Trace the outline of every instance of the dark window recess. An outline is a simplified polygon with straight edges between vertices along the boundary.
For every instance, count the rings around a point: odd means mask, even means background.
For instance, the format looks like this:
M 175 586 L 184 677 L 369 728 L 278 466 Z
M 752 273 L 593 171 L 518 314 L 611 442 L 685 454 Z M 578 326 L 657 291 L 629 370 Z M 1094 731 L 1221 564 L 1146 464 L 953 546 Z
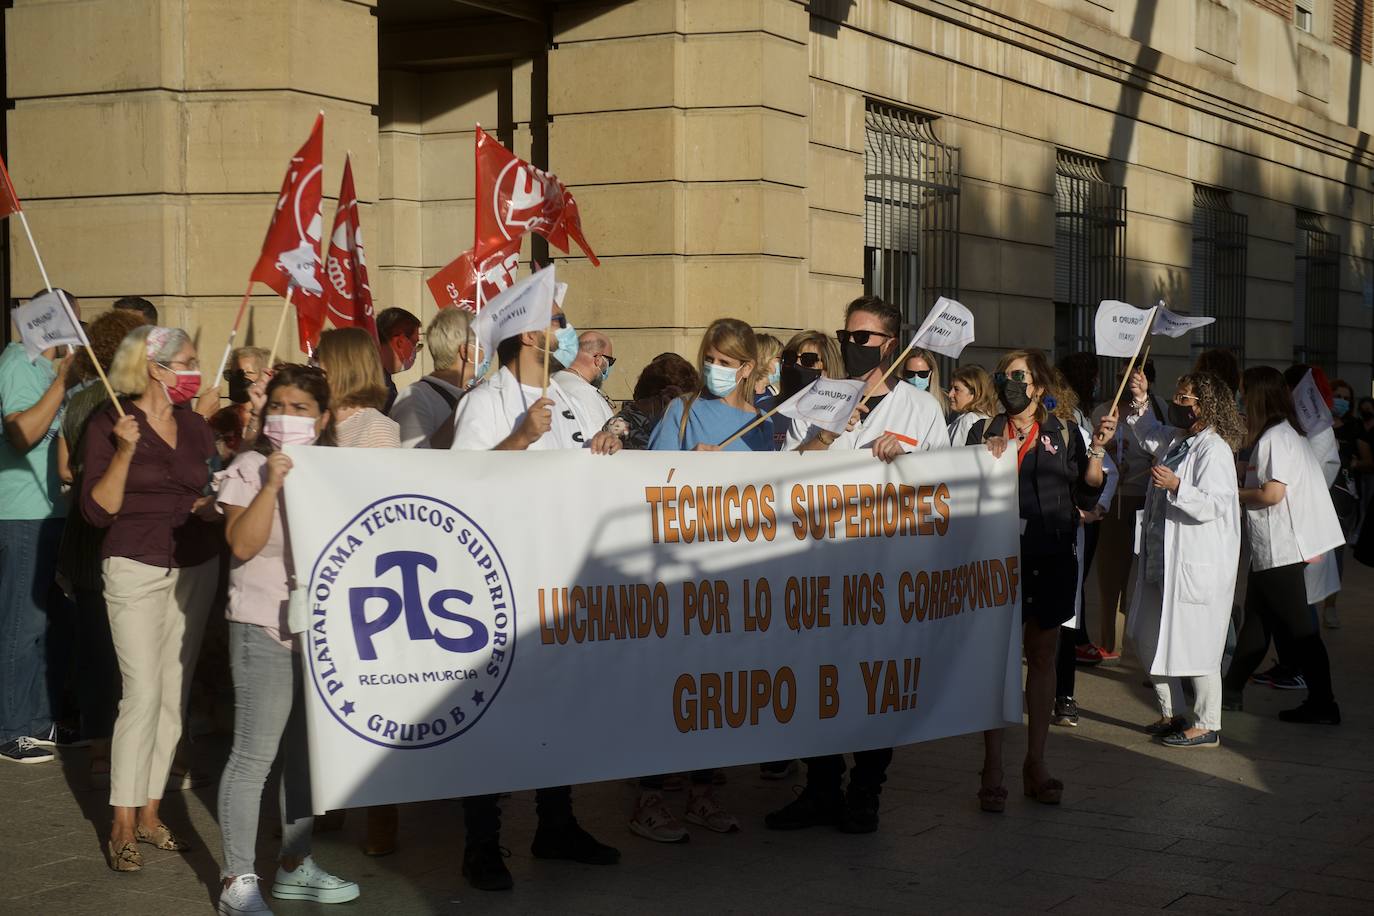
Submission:
M 1125 275 L 1126 189 L 1107 180 L 1104 162 L 1060 150 L 1057 156 L 1055 180 L 1055 249 L 1054 253 L 1055 359 L 1074 352 L 1096 352 L 1093 330 L 1095 313 L 1102 299 L 1124 299 Z M 1124 360 L 1102 359 L 1102 388 L 1124 367 Z
M 1193 315 L 1214 317 L 1215 322 L 1189 334 L 1194 355 L 1206 349 L 1220 348 L 1231 351 L 1243 366 L 1246 328 L 1246 295 L 1248 224 L 1246 215 L 1232 210 L 1229 192 L 1203 186 L 1194 185 L 1192 260 L 1190 279 L 1190 310 Z
M 1319 215 L 1299 210 L 1297 218 L 1296 259 L 1295 265 L 1293 329 L 1293 361 L 1319 366 L 1331 377 L 1336 375 L 1338 319 L 1340 238 L 1336 234 L 1325 232 Z
M 958 198 L 960 178 L 960 149 L 941 142 L 934 134 L 934 118 L 873 101 L 867 103 L 865 123 L 865 249 L 864 286 L 866 294 L 879 296 L 902 311 L 907 341 L 939 296 L 958 297 Z M 953 361 L 943 360 L 942 375 L 947 379 Z

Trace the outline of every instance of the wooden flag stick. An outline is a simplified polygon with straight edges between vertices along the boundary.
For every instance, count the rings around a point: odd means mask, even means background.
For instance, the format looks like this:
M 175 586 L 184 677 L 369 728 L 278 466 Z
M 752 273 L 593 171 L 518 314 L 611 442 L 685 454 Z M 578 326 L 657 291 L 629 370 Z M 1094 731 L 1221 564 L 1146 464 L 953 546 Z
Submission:
M 216 374 L 212 378 L 212 384 L 217 386 L 222 378 L 232 351 L 240 325 L 250 298 L 254 281 L 250 279 L 242 299 Z
M 275 360 L 287 315 L 290 311 L 295 285 L 289 285 L 283 304 L 266 368 L 270 370 L 275 364 Z
M 1148 351 L 1147 343 L 1156 313 L 1152 315 L 1140 342 L 1125 371 L 1112 402 L 1109 413 L 1115 413 L 1121 396 L 1133 371 L 1137 358 L 1141 355 L 1142 348 Z
M 550 345 L 548 332 L 546 328 L 545 333 L 545 344 L 543 354 L 543 370 L 541 392 L 541 397 L 546 397 L 549 381 L 549 368 L 550 354 L 549 345 Z
M 736 432 L 719 444 L 720 449 L 728 445 L 746 435 L 767 420 L 776 414 L 787 401 L 782 401 L 766 413 L 760 415 L 747 425 Z
M 913 336 L 912 340 L 892 363 L 881 377 L 866 393 L 859 407 L 864 407 L 877 391 L 898 368 L 905 363 L 910 353 L 915 347 L 917 337 Z
M 73 326 L 77 329 L 92 364 L 115 408 L 117 413 L 121 418 L 125 415 L 117 396 L 108 380 L 103 368 L 93 351 L 81 328 L 79 319 L 63 291 L 53 289 L 24 211 L 20 208 L 17 212 L 36 261 L 44 287 L 49 292 L 55 292 Z

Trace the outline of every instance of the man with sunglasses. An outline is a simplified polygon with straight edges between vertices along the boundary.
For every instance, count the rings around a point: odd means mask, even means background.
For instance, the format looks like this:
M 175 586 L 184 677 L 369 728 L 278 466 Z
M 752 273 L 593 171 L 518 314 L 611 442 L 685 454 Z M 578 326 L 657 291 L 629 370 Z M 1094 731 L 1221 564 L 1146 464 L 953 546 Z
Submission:
M 907 452 L 948 447 L 950 443 L 942 411 L 932 395 L 909 384 L 894 383 L 881 377 L 899 349 L 900 312 L 879 298 L 868 296 L 851 301 L 846 311 L 845 329 L 837 333 L 848 378 L 864 380 L 871 396 L 866 413 L 841 434 L 795 425 L 786 446 L 803 451 L 835 449 L 868 450 L 886 463 Z M 894 752 L 891 748 L 855 752 L 847 792 L 840 791 L 846 765 L 843 754 L 807 758 L 806 784 L 801 794 L 788 805 L 765 816 L 768 829 L 790 830 L 830 824 L 847 833 L 871 833 L 878 829 L 879 794 Z
M 577 354 L 570 364 L 554 376 L 562 390 L 575 402 L 585 438 L 589 440 L 609 421 L 613 413 L 612 405 L 601 389 L 615 362 L 612 344 L 609 338 L 597 331 L 586 331 L 579 336 Z
M 539 450 L 589 447 L 593 454 L 611 454 L 621 449 L 620 439 L 600 430 L 590 437 L 582 434 L 589 421 L 579 415 L 579 404 L 551 377 L 546 392 L 540 392 L 546 364 L 574 365 L 580 347 L 577 333 L 555 301 L 550 322 L 546 329 L 522 333 L 500 342 L 495 357 L 501 368 L 461 398 L 456 412 L 453 450 Z M 619 850 L 601 843 L 580 826 L 573 814 L 571 786 L 540 788 L 536 793 L 537 828 L 530 852 L 537 858 L 568 860 L 591 865 L 614 865 L 620 860 Z M 504 861 L 500 837 L 501 813 L 497 795 L 463 798 L 466 839 L 461 873 L 475 889 L 495 891 L 513 888 L 513 879 Z

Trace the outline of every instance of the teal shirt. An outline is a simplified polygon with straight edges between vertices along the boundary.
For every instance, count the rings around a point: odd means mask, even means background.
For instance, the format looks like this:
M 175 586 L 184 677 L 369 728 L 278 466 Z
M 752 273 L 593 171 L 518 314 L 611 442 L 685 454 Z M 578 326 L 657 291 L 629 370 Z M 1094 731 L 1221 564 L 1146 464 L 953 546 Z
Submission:
M 59 408 L 42 440 L 25 454 L 17 451 L 6 437 L 0 437 L 0 520 L 35 520 L 66 516 L 66 502 L 60 491 L 60 483 L 57 472 L 57 450 L 55 445 L 63 412 Z M 31 408 L 40 400 L 56 377 L 56 371 L 50 360 L 40 357 L 31 364 L 23 345 L 11 342 L 0 355 L 0 416 L 7 417 Z
M 650 450 L 691 450 L 699 443 L 717 445 L 756 419 L 762 413 L 757 410 L 741 411 L 727 404 L 724 400 L 702 395 L 692 402 L 685 434 L 681 435 L 684 398 L 675 399 L 669 406 L 652 435 L 648 446 Z M 771 418 L 724 448 L 728 451 L 773 451 L 772 422 Z

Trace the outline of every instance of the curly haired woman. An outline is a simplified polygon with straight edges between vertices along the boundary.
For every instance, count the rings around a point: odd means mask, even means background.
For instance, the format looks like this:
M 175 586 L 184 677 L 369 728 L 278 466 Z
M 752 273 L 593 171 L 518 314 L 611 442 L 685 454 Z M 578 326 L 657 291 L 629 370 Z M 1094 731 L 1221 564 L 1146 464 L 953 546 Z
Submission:
M 1183 375 L 1167 408 L 1167 423 L 1160 423 L 1146 405 L 1144 377 L 1137 372 L 1130 382 L 1136 406 L 1126 421 L 1143 449 L 1155 459 L 1145 503 L 1139 570 L 1127 628 L 1153 681 L 1162 717 L 1146 730 L 1174 748 L 1218 747 L 1222 705 L 1221 663 L 1232 606 L 1240 544 L 1240 507 L 1233 451 L 1245 433 L 1230 388 L 1211 372 Z M 1182 678 L 1192 679 L 1195 695 L 1190 723 Z

